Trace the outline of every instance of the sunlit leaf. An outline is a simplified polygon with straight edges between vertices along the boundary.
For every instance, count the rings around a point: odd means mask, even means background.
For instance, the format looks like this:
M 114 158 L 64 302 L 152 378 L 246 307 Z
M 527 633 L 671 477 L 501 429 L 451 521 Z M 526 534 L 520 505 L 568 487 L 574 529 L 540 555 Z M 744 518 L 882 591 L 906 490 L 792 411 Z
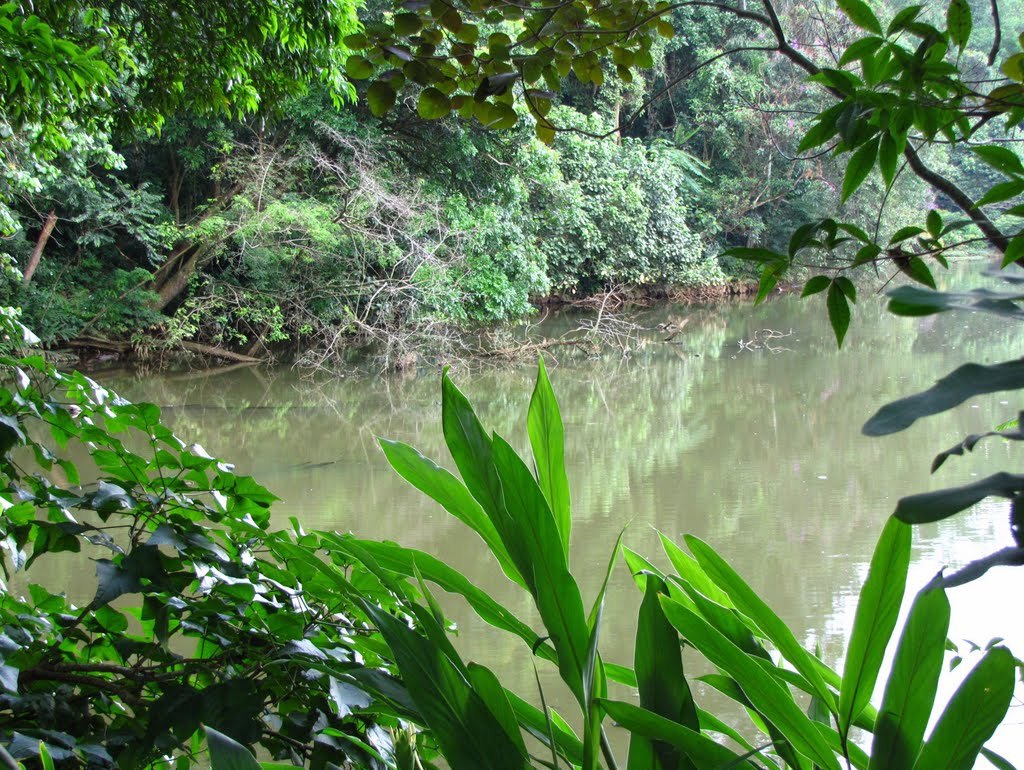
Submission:
M 950 615 L 950 606 L 944 591 L 929 586 L 922 590 L 915 599 L 902 631 L 875 725 L 870 770 L 886 770 L 897 767 L 911 767 L 919 751 L 933 706 L 943 662 Z
M 838 725 L 840 734 L 845 736 L 871 698 L 887 646 L 896 624 L 905 588 L 910 559 L 911 535 L 910 527 L 897 519 L 890 518 L 882 532 L 871 561 L 867 577 L 861 588 L 854 622 L 847 647 L 838 707 Z

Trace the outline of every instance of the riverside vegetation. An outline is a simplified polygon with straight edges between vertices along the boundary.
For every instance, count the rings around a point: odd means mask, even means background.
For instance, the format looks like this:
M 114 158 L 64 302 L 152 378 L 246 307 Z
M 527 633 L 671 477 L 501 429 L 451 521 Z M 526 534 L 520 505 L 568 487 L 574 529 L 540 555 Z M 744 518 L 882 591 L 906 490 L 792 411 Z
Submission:
M 937 103 L 919 116 L 929 139 L 950 124 L 949 102 L 970 93 L 945 93 L 937 47 L 904 54 L 921 57 L 923 81 L 900 81 L 884 67 L 903 66 L 903 39 L 928 40 L 933 28 L 924 19 L 904 15 L 885 39 L 872 25 L 865 37 L 840 6 L 813 12 L 802 3 L 779 2 L 771 11 L 790 32 L 781 39 L 766 15 L 736 6 L 613 4 L 601 15 L 497 5 L 394 9 L 381 2 L 261 3 L 260 11 L 225 0 L 208 6 L 189 2 L 178 14 L 190 21 L 183 29 L 147 12 L 144 4 L 58 3 L 0 6 L 5 49 L 18 52 L 3 74 L 7 130 L 0 190 L 0 252 L 23 269 L 0 286 L 4 303 L 23 308 L 24 320 L 48 345 L 142 354 L 202 345 L 237 355 L 331 365 L 353 347 L 383 351 L 391 360 L 434 343 L 442 346 L 451 327 L 518 318 L 532 310 L 531 300 L 552 296 L 574 300 L 620 287 L 659 292 L 740 284 L 754 277 L 748 263 L 721 254 L 726 247 L 783 247 L 796 227 L 836 212 L 883 245 L 924 207 L 952 211 L 997 181 L 998 169 L 942 140 L 918 149 L 932 176 L 894 165 L 903 140 L 880 143 L 871 112 L 876 101 Z M 847 177 L 841 157 L 800 145 L 820 114 L 842 128 L 840 150 L 881 149 L 883 176 L 864 179 L 866 151 Z M 991 15 L 978 13 L 963 47 L 943 29 L 933 29 L 971 79 L 998 37 Z M 178 39 L 218 40 L 203 63 L 179 60 Z M 877 57 L 877 85 L 831 74 L 852 71 Z M 1001 141 L 1009 130 L 989 118 L 970 140 Z M 225 36 L 216 25 L 242 15 L 252 20 Z M 801 262 L 818 267 L 824 260 L 804 249 Z M 1018 0 L 1010 0 L 1003 18 L 1019 18 Z M 915 122 L 909 112 L 896 122 L 897 134 Z M 615 38 L 616 23 L 643 18 Z M 959 196 L 934 178 L 958 181 Z
M 209 762 L 215 767 L 554 767 L 703 768 L 748 767 L 969 768 L 981 753 L 1000 768 L 1012 765 L 983 748 L 1009 707 L 1020 663 L 995 641 L 947 704 L 934 703 L 950 613 L 945 591 L 995 565 L 1024 563 L 1019 499 L 1024 476 L 1004 471 L 968 486 L 904 498 L 883 528 L 860 599 L 842 673 L 823 665 L 707 542 L 662 540 L 671 573 L 616 543 L 609 545 L 609 571 L 622 557 L 640 588 L 633 665 L 602 659 L 603 589 L 585 605 L 568 559 L 571 507 L 562 458 L 566 438 L 543 364 L 527 418 L 534 470 L 497 434 L 488 434 L 449 377 L 442 378 L 442 429 L 461 479 L 405 445 L 381 441 L 396 471 L 479 534 L 505 575 L 529 595 L 545 628 L 537 631 L 433 555 L 335 533 L 270 529 L 271 493 L 162 427 L 157 407 L 124 402 L 82 374 L 60 374 L 39 355 L 21 355 L 36 339 L 10 310 L 5 315 L 0 424 L 4 566 L 13 581 L 40 575 L 44 564 L 69 552 L 96 555 L 97 592 L 84 609 L 34 582 L 3 591 L 0 680 L 5 764 L 141 767 Z M 145 4 L 0 6 L 5 119 L 3 196 L 12 229 L 23 194 L 63 180 L 60 163 L 86 166 L 112 147 L 93 131 L 150 126 L 177 108 L 200 115 L 284 104 L 315 78 L 339 95 L 345 76 L 363 82 L 370 111 L 392 115 L 413 93 L 418 116 L 437 121 L 453 110 L 492 128 L 513 128 L 517 95 L 543 143 L 577 119 L 552 104 L 565 76 L 597 98 L 610 70 L 622 87 L 654 62 L 654 39 L 672 40 L 695 7 L 618 2 L 596 8 L 570 2 L 549 7 L 490 2 L 411 4 L 356 26 L 354 8 L 326 1 L 239 6 L 226 1 L 182 5 L 177 17 L 154 16 Z M 848 159 L 839 196 L 845 202 L 878 171 L 888 199 L 905 167 L 965 214 L 961 221 L 933 209 L 922 223 L 889 230 L 828 217 L 797 227 L 787 242 L 737 245 L 731 256 L 763 263 L 760 295 L 766 295 L 786 271 L 813 257 L 826 271 L 806 283 L 805 294 L 821 293 L 840 344 L 857 294 L 847 272 L 863 265 L 898 270 L 930 288 L 931 268 L 956 246 L 984 241 L 1012 264 L 1024 248 L 1014 198 L 1024 192 L 1024 166 L 1008 140 L 1024 115 L 1021 41 L 1004 59 L 998 13 L 987 31 L 967 0 L 953 0 L 937 20 L 917 6 L 894 10 L 887 28 L 861 0 L 839 3 L 847 37 L 833 41 L 836 67 L 817 66 L 786 33 L 775 5 L 764 1 L 763 11 L 714 3 L 710 9 L 767 37 L 763 45 L 736 45 L 803 69 L 832 106 L 811 108 L 802 149 L 826 145 Z M 990 494 L 1010 498 L 1009 547 L 920 589 L 900 634 L 879 708 L 869 705 L 906 588 L 912 524 L 950 517 Z M 483 620 L 522 639 L 523 660 L 556 666 L 579 711 L 570 717 L 504 688 L 493 671 L 461 660 L 430 585 L 464 597 Z M 864 427 L 871 434 L 891 432 L 978 394 L 1024 386 L 1024 366 L 1016 361 L 990 366 L 964 365 L 927 391 L 882 408 Z M 916 315 L 967 307 L 1019 318 L 1021 293 L 895 290 L 892 309 Z M 117 298 L 148 287 L 180 298 L 214 242 L 189 240 L 155 271 L 119 279 Z M 682 662 L 681 644 L 698 649 L 715 671 L 702 680 L 749 708 L 749 730 L 724 724 L 695 703 Z M 962 146 L 989 169 L 966 190 L 935 169 L 947 149 Z M 628 757 L 614 759 L 603 728 L 613 719 L 631 733 Z M 210 40 L 210 58 L 180 56 L 180 33 Z M 272 165 L 251 179 L 259 213 L 273 184 Z M 218 216 L 245 212 L 213 205 L 198 227 L 228 233 Z M 410 233 L 396 209 L 376 210 L 399 240 Z M 935 460 L 936 467 L 986 438 L 972 435 Z M 137 228 L 154 245 L 166 234 L 153 216 Z M 112 209 L 145 204 L 145 188 L 135 186 Z M 218 33 L 226 19 L 244 20 L 231 42 Z M 994 432 L 1007 441 L 1024 438 L 1015 422 Z M 976 19 L 989 56 L 971 47 Z M 496 276 L 482 264 L 465 275 L 483 280 Z M 429 123 L 434 131 L 464 131 L 460 123 Z M 81 469 L 68 450 L 73 446 L 90 458 Z M 273 308 L 252 323 L 273 329 Z M 31 291 L 33 281 L 12 275 L 13 287 Z M 335 179 L 371 179 L 342 168 Z M 165 308 L 150 295 L 138 307 Z M 241 268 L 237 252 L 220 266 Z

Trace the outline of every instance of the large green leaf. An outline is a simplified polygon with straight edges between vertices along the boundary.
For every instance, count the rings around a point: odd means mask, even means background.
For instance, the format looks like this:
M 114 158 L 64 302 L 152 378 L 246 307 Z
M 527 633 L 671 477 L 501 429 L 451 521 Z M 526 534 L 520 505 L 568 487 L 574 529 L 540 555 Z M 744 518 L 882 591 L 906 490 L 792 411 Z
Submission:
M 666 616 L 679 632 L 713 664 L 737 681 L 754 707 L 775 725 L 794 749 L 827 770 L 839 770 L 839 764 L 822 735 L 797 704 L 791 693 L 760 665 L 756 659 L 746 654 L 699 616 L 667 597 L 659 597 Z M 834 699 L 825 691 L 829 702 Z
M 1024 489 L 1024 476 L 1001 472 L 967 485 L 908 496 L 898 501 L 894 516 L 910 524 L 921 524 L 942 520 L 974 505 L 990 495 L 1011 498 Z
M 748 654 L 770 660 L 770 654 L 759 641 L 754 631 L 734 609 L 730 609 L 710 600 L 681 578 L 671 578 L 680 585 L 693 603 L 692 608 L 734 644 Z
M 491 520 L 514 564 L 526 583 L 528 589 L 536 596 L 536 585 L 534 581 L 534 565 L 526 542 L 517 523 L 506 508 L 505 495 L 493 458 L 492 441 L 481 425 L 469 401 L 453 383 L 446 372 L 442 379 L 442 421 L 445 440 L 466 486 Z M 556 531 L 556 541 L 561 543 Z
M 474 530 L 484 541 L 510 579 L 524 587 L 525 582 L 513 562 L 492 522 L 462 482 L 449 472 L 421 454 L 414 448 L 401 442 L 378 439 L 380 445 L 391 466 L 412 485 L 432 498 L 454 516 Z
M 665 616 L 660 604 L 659 595 L 667 595 L 667 585 L 655 576 L 648 576 L 644 595 L 639 612 L 634 652 L 634 669 L 637 680 L 641 707 L 674 722 L 699 732 L 700 724 L 694 701 L 685 677 L 678 633 Z M 639 733 L 633 733 L 630 742 L 628 766 L 630 770 L 692 768 L 693 764 L 687 761 L 679 762 L 678 755 L 668 746 L 654 741 Z
M 968 0 L 950 0 L 947 12 L 947 28 L 950 40 L 962 52 L 965 48 L 972 32 L 972 18 L 970 5 Z
M 527 752 L 518 723 L 518 718 L 508 698 L 508 694 L 492 671 L 484 666 L 474 663 L 469 663 L 467 667 L 471 683 L 474 689 L 485 702 L 519 752 L 525 756 Z
M 602 704 L 611 718 L 635 735 L 639 734 L 651 739 L 667 743 L 676 747 L 692 760 L 695 766 L 702 768 L 748 768 L 754 770 L 754 765 L 742 759 L 736 753 L 697 731 L 674 722 L 636 705 L 619 701 L 603 700 Z
M 825 683 L 813 658 L 799 643 L 789 628 L 776 614 L 710 546 L 698 538 L 688 535 L 684 539 L 700 565 L 717 586 L 728 593 L 735 606 L 755 623 L 767 639 L 771 640 L 782 655 L 797 671 L 803 675 L 814 689 L 814 694 L 821 698 L 830 710 L 834 709 L 834 697 Z
M 659 537 L 664 551 L 672 564 L 678 575 L 698 591 L 711 600 L 726 607 L 733 607 L 732 602 L 727 593 L 718 586 L 704 571 L 693 557 L 686 553 L 675 543 L 664 534 L 659 532 Z
M 363 600 L 361 606 L 380 631 L 394 655 L 403 680 L 441 747 L 452 770 L 481 770 L 485 768 L 523 770 L 529 766 L 528 758 L 508 736 L 503 726 L 455 665 L 431 642 L 411 629 L 406 624 L 370 602 Z
M 353 542 L 370 553 L 380 566 L 403 576 L 413 577 L 417 568 L 424 578 L 440 586 L 443 590 L 463 596 L 484 621 L 495 627 L 515 634 L 521 638 L 532 648 L 536 647 L 538 654 L 550 660 L 555 660 L 554 650 L 549 646 L 540 644 L 540 638 L 531 627 L 473 583 L 461 573 L 430 554 L 391 543 L 366 540 L 355 540 L 349 536 L 323 534 L 324 540 L 348 552 L 348 543 Z
M 230 737 L 208 726 L 204 726 L 210 755 L 210 770 L 262 770 L 260 764 L 250 750 Z
M 562 727 L 557 719 L 548 719 L 544 712 L 506 689 L 506 694 L 521 726 L 550 749 L 549 742 L 553 736 L 557 753 L 573 766 L 581 766 L 583 762 L 583 744 L 577 736 L 570 731 Z
M 886 435 L 903 430 L 920 418 L 937 414 L 952 408 L 975 396 L 1006 390 L 1015 390 L 1024 387 L 1024 358 L 993 365 L 966 364 L 939 380 L 927 390 L 885 405 L 865 423 L 861 431 L 867 436 L 877 436 Z
M 584 700 L 582 679 L 588 646 L 589 632 L 579 588 L 569 571 L 554 517 L 537 483 L 527 467 L 507 442 L 496 434 L 492 440 L 494 464 L 503 494 L 503 503 L 533 573 L 534 596 L 539 612 L 558 654 L 559 669 L 563 679 L 583 705 Z
M 989 739 L 1005 716 L 1013 696 L 1015 680 L 1015 659 L 1006 647 L 997 647 L 990 650 L 959 687 L 940 717 L 914 766 L 915 770 L 971 770 L 985 742 Z
M 837 0 L 837 4 L 842 11 L 846 14 L 853 23 L 862 28 L 877 35 L 881 35 L 882 31 L 881 26 L 877 18 L 868 5 L 862 0 Z
M 567 560 L 571 527 L 570 492 L 565 468 L 564 447 L 564 430 L 558 404 L 546 372 L 544 362 L 541 358 L 538 363 L 538 371 L 536 385 L 531 398 L 528 416 L 528 431 L 535 461 L 539 484 L 555 518 Z
M 854 622 L 847 649 L 839 700 L 838 726 L 840 735 L 846 737 L 855 720 L 870 700 L 884 656 L 885 651 L 896 624 L 905 589 L 911 550 L 911 528 L 897 518 L 890 518 L 882 532 L 872 558 L 867 577 L 861 589 Z
M 869 770 L 886 770 L 899 767 L 911 767 L 919 751 L 931 712 L 942 668 L 950 616 L 950 606 L 944 591 L 929 586 L 920 592 L 913 603 L 898 644 L 875 725 Z
M 841 202 L 845 203 L 848 198 L 857 190 L 867 177 L 874 165 L 878 154 L 879 138 L 876 136 L 860 147 L 849 159 L 845 173 L 842 187 Z M 847 2 L 856 3 L 860 0 L 847 0 Z

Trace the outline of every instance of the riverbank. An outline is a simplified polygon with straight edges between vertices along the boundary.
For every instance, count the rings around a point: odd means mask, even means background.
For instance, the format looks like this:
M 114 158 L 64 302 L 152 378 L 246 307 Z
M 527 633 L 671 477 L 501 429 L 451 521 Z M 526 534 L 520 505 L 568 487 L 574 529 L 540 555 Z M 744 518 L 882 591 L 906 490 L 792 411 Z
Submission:
M 411 322 L 403 329 L 375 329 L 364 323 L 330 339 L 330 345 L 301 347 L 303 336 L 293 339 L 188 340 L 168 338 L 166 325 L 156 326 L 124 339 L 83 335 L 54 345 L 46 355 L 58 365 L 92 369 L 117 365 L 138 366 L 149 370 L 198 369 L 229 365 L 289 364 L 308 370 L 353 369 L 362 360 L 372 369 L 400 371 L 457 360 L 510 360 L 558 348 L 575 348 L 591 353 L 604 346 L 622 348 L 634 345 L 637 333 L 651 330 L 621 316 L 658 305 L 687 305 L 748 300 L 757 293 L 756 281 L 739 280 L 707 286 L 624 286 L 583 297 L 563 293 L 531 298 L 531 313 L 513 322 Z M 556 337 L 535 338 L 536 321 L 552 315 L 597 311 L 597 319 L 570 326 Z M 660 330 L 672 335 L 681 329 L 677 321 Z

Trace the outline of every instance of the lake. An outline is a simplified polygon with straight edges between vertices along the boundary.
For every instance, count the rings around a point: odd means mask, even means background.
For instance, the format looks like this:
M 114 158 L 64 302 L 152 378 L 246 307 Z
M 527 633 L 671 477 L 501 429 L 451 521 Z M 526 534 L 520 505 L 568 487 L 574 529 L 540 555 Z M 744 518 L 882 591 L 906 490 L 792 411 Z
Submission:
M 985 431 L 1015 416 L 1020 402 L 1012 393 L 972 399 L 955 410 L 918 423 L 900 434 L 880 439 L 861 436 L 860 426 L 882 404 L 925 388 L 963 362 L 994 363 L 1020 356 L 1019 329 L 1013 322 L 970 313 L 901 320 L 885 313 L 881 297 L 869 294 L 855 307 L 853 325 L 842 351 L 837 351 L 822 302 L 783 296 L 762 305 L 658 306 L 630 317 L 643 328 L 627 354 L 612 348 L 592 357 L 555 347 L 545 358 L 563 412 L 574 516 L 571 557 L 589 607 L 617 535 L 626 526 L 625 545 L 668 567 L 658 545 L 657 530 L 681 542 L 683 533 L 695 534 L 715 547 L 785 620 L 809 649 L 820 644 L 825 661 L 839 668 L 871 552 L 886 518 L 902 495 L 956 485 L 1014 466 L 1018 447 L 993 439 L 930 476 L 931 458 L 971 432 Z M 157 403 L 176 432 L 255 476 L 283 500 L 274 509 L 279 526 L 295 515 L 304 527 L 351 531 L 362 537 L 397 540 L 445 559 L 524 618 L 533 618 L 527 595 L 504 578 L 473 533 L 406 484 L 387 465 L 374 437 L 404 440 L 439 462 L 451 466 L 440 433 L 440 372 L 432 368 L 396 376 L 301 377 L 295 371 L 247 368 L 217 374 L 93 375 L 131 400 Z M 953 589 L 951 639 L 962 647 L 1003 636 L 1016 654 L 1024 655 L 1024 571 L 1000 567 L 969 586 Z M 942 567 L 954 568 L 1010 543 L 1007 504 L 988 500 L 968 514 L 915 530 L 909 597 Z M 476 405 L 484 427 L 496 430 L 518 448 L 526 448 L 526 413 L 536 369 L 530 362 L 502 367 L 452 366 L 452 377 Z M 500 670 L 510 688 L 535 701 L 536 689 L 529 651 L 519 639 L 496 633 L 455 600 L 445 605 L 460 628 L 458 643 L 465 655 Z M 607 602 L 602 650 L 606 660 L 629 665 L 639 593 L 621 564 Z M 1024 711 L 1018 698 L 990 747 L 1015 762 L 1024 762 Z M 547 320 L 539 332 L 552 337 L 578 321 L 573 315 Z M 978 656 L 967 655 L 964 664 L 942 681 L 946 698 Z M 710 707 L 739 723 L 743 713 L 712 698 Z M 656 325 L 689 321 L 670 342 Z M 547 670 L 541 681 L 559 703 L 555 673 Z M 698 701 L 713 697 L 698 687 Z

